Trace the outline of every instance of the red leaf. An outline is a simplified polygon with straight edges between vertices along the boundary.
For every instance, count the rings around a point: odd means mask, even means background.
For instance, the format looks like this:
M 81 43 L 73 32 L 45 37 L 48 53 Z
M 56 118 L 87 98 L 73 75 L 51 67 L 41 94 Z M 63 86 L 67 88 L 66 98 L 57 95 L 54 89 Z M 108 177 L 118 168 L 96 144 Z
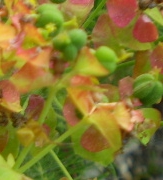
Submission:
M 103 150 L 109 148 L 109 145 L 105 137 L 92 125 L 92 126 L 87 129 L 83 135 L 81 141 L 81 145 L 87 150 L 93 152 L 98 152 Z
M 114 22 L 117 26 L 122 27 L 124 27 L 129 24 L 134 17 L 135 17 L 137 8 L 138 8 L 137 3 L 137 1 L 135 0 L 108 0 L 107 5 L 108 12 L 110 17 Z
M 149 51 L 137 51 L 135 55 L 135 59 L 136 61 L 134 66 L 133 77 L 135 78 L 140 75 L 146 73 L 150 71 L 151 69 L 149 54 L 150 54 Z
M 158 37 L 158 32 L 156 27 L 149 17 L 145 15 L 141 15 L 137 21 L 133 30 L 133 35 L 138 41 L 143 42 L 150 42 L 155 41 Z
M 66 102 L 63 108 L 63 113 L 65 118 L 69 125 L 73 126 L 77 124 L 80 120 L 77 116 L 75 111 L 75 107 L 72 102 L 68 99 L 67 101 L 66 99 Z
M 38 119 L 39 116 L 44 106 L 44 101 L 43 97 L 42 97 L 38 95 L 31 95 L 29 99 L 28 105 L 25 111 L 26 116 L 31 118 L 34 119 Z
M 130 77 L 126 77 L 122 79 L 119 81 L 119 88 L 121 99 L 123 99 L 132 95 L 133 93 L 133 79 Z
M 163 74 L 163 45 L 161 42 L 153 51 L 150 57 L 150 60 L 152 67 L 156 67 L 161 69 L 161 73 Z
M 12 83 L 7 80 L 2 80 L 4 81 L 0 81 L 0 89 L 2 93 L 1 96 L 2 96 L 1 99 L 0 105 L 12 111 L 20 112 L 19 111 L 21 110 L 20 101 L 20 97 L 19 93 L 16 88 Z

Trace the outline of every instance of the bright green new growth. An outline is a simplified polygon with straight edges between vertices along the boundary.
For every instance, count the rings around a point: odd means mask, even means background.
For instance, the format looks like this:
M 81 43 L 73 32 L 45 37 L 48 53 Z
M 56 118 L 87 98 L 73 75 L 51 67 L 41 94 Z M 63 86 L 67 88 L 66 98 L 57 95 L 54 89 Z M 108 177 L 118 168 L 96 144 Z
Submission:
M 133 89 L 134 93 L 133 95 L 138 98 L 140 99 L 144 98 L 152 91 L 155 86 L 156 82 L 152 74 L 146 74 L 148 73 L 144 74 L 143 74 L 139 76 L 134 80 Z
M 70 30 L 68 34 L 69 34 L 71 41 L 78 49 L 78 50 L 81 49 L 85 44 L 86 46 L 87 40 L 87 36 L 86 32 L 81 29 L 72 29 L 74 30 Z
M 101 64 L 107 69 L 111 72 L 115 72 L 113 71 L 115 70 L 117 66 L 118 58 L 114 51 L 108 47 L 104 46 L 99 47 L 96 51 L 95 54 L 95 55 Z

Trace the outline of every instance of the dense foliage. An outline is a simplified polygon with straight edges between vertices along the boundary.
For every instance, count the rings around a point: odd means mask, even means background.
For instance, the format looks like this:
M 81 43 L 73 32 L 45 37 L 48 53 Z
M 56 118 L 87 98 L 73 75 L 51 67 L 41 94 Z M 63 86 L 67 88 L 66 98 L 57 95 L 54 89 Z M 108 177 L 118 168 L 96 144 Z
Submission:
M 73 166 L 79 159 L 83 163 L 96 162 L 104 166 L 111 165 L 118 154 L 120 154 L 130 138 L 136 138 L 144 145 L 148 144 L 151 138 L 162 124 L 160 112 L 152 106 L 161 102 L 163 93 L 163 51 L 162 34 L 163 18 L 161 6 L 161 1 L 113 0 L 27 0 L 5 0 L 1 2 L 0 13 L 0 129 L 0 179 L 19 180 L 35 178 L 31 173 L 43 171 L 47 158 L 52 167 L 56 162 L 63 172 L 56 175 L 52 173 L 46 173 L 46 179 L 82 179 L 80 170 L 75 173 L 64 166 L 61 161 L 65 157 L 70 157 L 73 153 L 74 161 L 69 163 Z M 26 176 L 22 174 L 27 172 Z

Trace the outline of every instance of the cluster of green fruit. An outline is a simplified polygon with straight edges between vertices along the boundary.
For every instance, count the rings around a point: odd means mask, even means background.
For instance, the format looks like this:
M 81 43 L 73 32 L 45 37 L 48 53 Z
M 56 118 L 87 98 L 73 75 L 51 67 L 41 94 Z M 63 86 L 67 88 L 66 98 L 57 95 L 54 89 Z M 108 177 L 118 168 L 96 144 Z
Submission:
M 49 4 L 51 3 L 48 4 L 44 4 L 39 6 L 36 10 L 36 11 L 38 15 L 38 19 L 37 17 L 36 23 L 35 25 L 39 28 L 49 29 L 50 31 L 50 36 L 52 37 L 58 34 L 61 30 L 63 26 L 64 20 L 62 13 L 61 13 L 57 7 L 53 4 Z
M 67 61 L 71 61 L 75 59 L 77 57 L 78 53 L 82 47 L 86 45 L 87 41 L 87 35 L 85 31 L 84 30 L 75 28 L 76 29 L 65 29 L 64 26 L 64 19 L 62 14 L 55 4 L 48 3 L 50 4 L 44 4 L 39 6 L 36 10 L 37 14 L 38 12 L 38 17 L 36 21 L 36 26 L 39 28 L 47 29 L 51 29 L 50 32 L 50 39 L 52 39 L 53 48 L 59 51 L 63 54 L 63 58 Z M 116 69 L 117 65 L 118 59 L 114 51 L 111 49 L 105 46 L 101 46 L 96 50 L 94 54 L 101 64 L 111 73 Z
M 74 60 L 76 58 L 79 51 L 82 47 L 86 45 L 87 41 L 87 35 L 85 31 L 81 29 L 70 29 L 72 30 L 64 31 L 53 38 L 53 45 L 55 49 L 61 51 L 63 53 L 64 59 L 68 60 L 69 61 Z
M 152 105 L 159 102 L 161 99 L 163 95 L 163 84 L 158 80 L 154 77 L 154 75 L 147 73 L 146 73 L 137 77 L 134 81 L 133 88 L 134 92 L 133 95 L 138 98 L 139 98 L 143 105 Z

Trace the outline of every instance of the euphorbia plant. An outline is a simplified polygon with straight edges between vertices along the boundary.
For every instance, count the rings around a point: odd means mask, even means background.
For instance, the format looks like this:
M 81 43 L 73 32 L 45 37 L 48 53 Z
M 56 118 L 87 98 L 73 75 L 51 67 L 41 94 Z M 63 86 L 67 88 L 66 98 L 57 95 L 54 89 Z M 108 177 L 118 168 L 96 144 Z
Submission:
M 162 44 L 159 40 L 159 28 L 163 23 L 163 18 L 158 9 L 141 16 L 137 19 L 140 13 L 137 1 L 124 0 L 96 1 L 90 0 L 44 1 L 4 0 L 0 13 L 1 18 L 0 27 L 1 34 L 0 39 L 1 54 L 0 73 L 0 111 L 1 115 L 0 124 L 0 135 L 1 143 L 0 148 L 2 165 L 0 168 L 0 178 L 29 179 L 23 174 L 49 152 L 59 165 L 68 179 L 73 179 L 61 162 L 54 149 L 66 140 L 73 145 L 74 152 L 84 158 L 105 165 L 111 164 L 124 146 L 124 141 L 133 137 L 139 139 L 142 144 L 146 145 L 154 134 L 161 124 L 161 114 L 151 106 L 161 101 L 163 93 L 162 76 Z M 144 27 L 148 27 L 150 38 L 144 37 Z M 154 15 L 159 15 L 158 28 L 154 24 L 155 20 Z M 54 105 L 58 106 L 62 112 L 62 116 L 55 111 Z M 131 8 L 127 14 L 124 7 L 127 3 Z M 8 176 L 1 174 L 3 170 L 3 163 L 6 167 L 4 171 L 8 172 Z M 32 157 L 29 161 L 25 160 L 27 155 Z M 122 13 L 123 18 L 119 19 L 118 13 Z M 119 70 L 126 72 L 119 76 Z M 153 23 L 147 16 L 148 14 L 154 21 Z M 58 128 L 60 121 L 65 122 Z M 57 95 L 64 91 L 65 95 Z M 90 23 L 94 20 L 95 27 Z M 142 29 L 143 34 L 139 35 Z M 83 9 L 78 11 L 78 7 Z M 131 67 L 133 71 L 128 71 Z M 126 69 L 128 64 L 130 68 Z

